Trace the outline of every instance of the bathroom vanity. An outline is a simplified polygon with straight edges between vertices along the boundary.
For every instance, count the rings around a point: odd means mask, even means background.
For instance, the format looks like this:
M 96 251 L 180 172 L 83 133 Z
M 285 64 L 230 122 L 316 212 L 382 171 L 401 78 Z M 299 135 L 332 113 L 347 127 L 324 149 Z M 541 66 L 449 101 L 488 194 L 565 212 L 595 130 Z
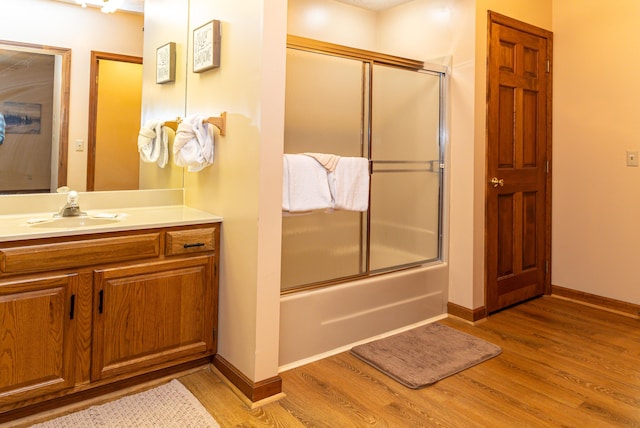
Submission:
M 31 413 L 120 388 L 208 363 L 217 350 L 218 277 L 220 218 L 185 206 L 128 208 L 119 221 L 82 225 L 29 223 L 29 216 L 0 216 L 0 373 L 0 423 Z

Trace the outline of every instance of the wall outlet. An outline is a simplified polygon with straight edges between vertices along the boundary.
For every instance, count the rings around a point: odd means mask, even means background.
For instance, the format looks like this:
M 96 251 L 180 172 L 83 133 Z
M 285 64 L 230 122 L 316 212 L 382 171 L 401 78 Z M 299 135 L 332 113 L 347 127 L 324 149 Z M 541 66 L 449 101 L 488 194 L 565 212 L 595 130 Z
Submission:
M 639 167 L 639 152 L 637 151 L 627 151 L 626 154 L 626 162 L 627 166 Z

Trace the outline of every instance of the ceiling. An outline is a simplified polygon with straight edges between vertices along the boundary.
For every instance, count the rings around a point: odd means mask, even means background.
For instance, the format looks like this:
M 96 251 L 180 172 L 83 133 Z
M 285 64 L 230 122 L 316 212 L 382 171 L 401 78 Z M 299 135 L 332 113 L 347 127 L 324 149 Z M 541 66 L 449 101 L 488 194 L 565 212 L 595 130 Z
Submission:
M 143 13 L 144 7 L 144 0 L 124 0 L 122 7 L 120 7 L 120 10 L 129 12 L 138 13 Z M 86 0 L 87 6 L 90 7 L 100 7 L 104 0 Z M 75 4 L 77 0 L 53 0 L 56 1 Z
M 412 1 L 413 0 L 335 0 L 341 3 L 347 4 L 366 9 L 374 11 L 380 11 L 405 3 Z M 144 0 L 124 0 L 124 3 L 121 9 L 128 12 L 142 13 L 144 9 Z M 91 7 L 91 4 L 101 4 L 103 0 L 87 0 L 87 4 Z M 76 0 L 54 0 L 69 3 L 76 3 Z
M 405 3 L 407 3 L 414 0 L 335 0 L 339 2 L 347 4 L 366 9 L 376 11 L 381 11 Z

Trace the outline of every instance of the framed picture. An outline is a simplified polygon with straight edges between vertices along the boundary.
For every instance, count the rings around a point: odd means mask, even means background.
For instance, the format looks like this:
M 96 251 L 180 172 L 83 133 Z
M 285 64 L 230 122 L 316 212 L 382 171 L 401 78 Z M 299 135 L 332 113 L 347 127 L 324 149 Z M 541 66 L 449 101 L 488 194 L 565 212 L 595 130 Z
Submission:
M 41 130 L 41 115 L 42 105 L 35 103 L 9 102 L 4 102 L 3 107 L 3 112 L 6 125 L 5 132 L 8 134 L 40 134 Z
M 193 32 L 193 72 L 198 73 L 220 66 L 220 20 L 213 20 L 197 28 Z
M 175 81 L 176 55 L 176 43 L 171 42 L 157 48 L 156 61 L 156 83 L 159 84 Z

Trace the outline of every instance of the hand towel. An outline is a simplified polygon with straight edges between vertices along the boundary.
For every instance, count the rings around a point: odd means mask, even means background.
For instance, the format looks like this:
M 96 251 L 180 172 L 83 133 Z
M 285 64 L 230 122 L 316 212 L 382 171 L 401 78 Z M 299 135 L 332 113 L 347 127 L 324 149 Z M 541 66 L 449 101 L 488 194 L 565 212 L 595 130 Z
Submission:
M 302 153 L 305 155 L 312 157 L 322 165 L 324 166 L 327 171 L 332 172 L 334 171 L 339 160 L 340 156 L 332 154 L 318 153 Z
M 331 208 L 332 204 L 331 194 L 329 188 L 326 169 L 311 157 L 299 154 L 295 155 L 291 154 L 285 154 L 283 158 L 283 210 L 293 212 L 300 212 Z
M 361 211 L 367 211 L 369 198 L 369 163 L 368 159 L 359 157 L 341 157 L 338 162 L 334 171 L 328 174 L 329 185 L 333 200 L 333 208 L 338 210 Z
M 168 162 L 169 152 L 169 141 L 168 128 L 162 124 L 156 128 L 156 143 L 159 147 L 159 154 L 158 158 L 157 163 L 160 168 L 164 168 Z
M 194 115 L 183 120 L 178 126 L 173 146 L 174 162 L 177 166 L 186 167 L 189 172 L 197 172 L 212 164 L 214 159 L 214 135 L 212 126 L 206 122 L 206 116 L 202 115 Z
M 161 124 L 161 122 L 156 120 L 149 121 L 140 129 L 138 139 L 138 151 L 143 162 L 151 163 L 158 161 L 160 154 L 160 148 L 157 144 L 156 134 L 156 130 Z

